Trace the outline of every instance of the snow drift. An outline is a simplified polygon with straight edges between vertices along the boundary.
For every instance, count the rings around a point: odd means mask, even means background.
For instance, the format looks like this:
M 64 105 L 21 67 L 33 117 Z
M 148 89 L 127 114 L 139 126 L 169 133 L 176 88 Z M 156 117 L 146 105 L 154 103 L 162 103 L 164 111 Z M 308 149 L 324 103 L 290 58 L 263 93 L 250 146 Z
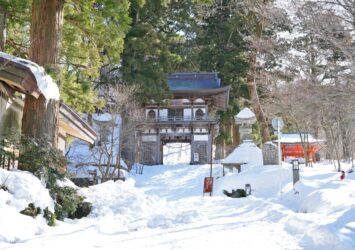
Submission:
M 43 232 L 48 227 L 44 218 L 40 216 L 34 219 L 34 218 L 20 214 L 19 212 L 27 207 L 29 203 L 33 203 L 37 207 L 44 209 L 47 207 L 52 211 L 54 210 L 54 203 L 49 194 L 48 190 L 44 187 L 39 179 L 28 172 L 18 171 L 7 171 L 0 168 L 0 184 L 6 187 L 8 191 L 0 188 L 0 241 L 11 242 L 16 242 L 30 238 Z

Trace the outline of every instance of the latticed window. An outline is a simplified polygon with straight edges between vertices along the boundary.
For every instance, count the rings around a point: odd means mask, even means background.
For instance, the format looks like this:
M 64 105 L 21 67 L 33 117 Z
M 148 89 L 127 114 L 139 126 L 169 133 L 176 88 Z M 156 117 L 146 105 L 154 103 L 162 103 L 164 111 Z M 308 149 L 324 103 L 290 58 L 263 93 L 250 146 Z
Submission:
M 156 117 L 156 112 L 154 110 L 150 110 L 148 113 L 148 118 L 153 119 L 157 118 Z
M 203 110 L 199 109 L 198 109 L 195 114 L 196 118 L 198 119 L 202 119 L 204 115 L 204 114 Z
M 171 117 L 183 117 L 183 109 L 169 109 L 168 112 L 168 116 Z

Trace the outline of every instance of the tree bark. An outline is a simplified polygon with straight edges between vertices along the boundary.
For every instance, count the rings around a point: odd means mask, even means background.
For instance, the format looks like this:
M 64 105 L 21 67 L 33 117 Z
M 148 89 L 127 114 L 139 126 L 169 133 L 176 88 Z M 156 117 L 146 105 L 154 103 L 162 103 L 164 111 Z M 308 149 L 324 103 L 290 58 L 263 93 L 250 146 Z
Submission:
M 253 108 L 258 122 L 260 126 L 260 130 L 263 143 L 270 141 L 270 137 L 267 120 L 261 105 L 258 92 L 257 91 L 256 77 L 257 73 L 257 57 L 259 49 L 258 47 L 250 49 L 252 50 L 250 57 L 250 68 L 247 77 L 247 85 L 250 98 L 251 102 Z M 264 26 L 263 21 L 257 21 L 255 25 L 255 39 L 257 39 L 260 45 L 262 35 Z
M 247 82 L 248 90 L 252 106 L 256 116 L 256 118 L 260 126 L 260 130 L 263 144 L 264 142 L 270 141 L 270 137 L 268 125 L 265 114 L 262 108 L 257 90 L 256 81 L 255 82 L 256 68 L 256 59 L 257 53 L 254 52 L 251 56 L 250 65 L 250 70 L 247 78 Z
M 55 68 L 57 63 L 58 53 L 60 42 L 61 30 L 63 19 L 63 10 L 64 0 L 35 0 L 32 4 L 32 14 L 30 38 L 31 43 L 29 53 L 30 59 L 41 66 Z M 54 148 L 57 144 L 57 120 L 59 109 L 59 102 L 55 100 L 46 100 L 42 94 L 37 100 L 34 97 L 27 95 L 25 99 L 25 103 L 23 113 L 24 113 L 22 121 L 22 132 L 25 136 L 49 141 Z
M 0 4 L 0 51 L 4 51 L 5 44 L 6 40 L 6 22 L 7 14 L 5 9 L 3 5 L 2 7 Z
M 40 65 L 46 67 L 52 67 L 56 65 L 59 53 L 58 52 L 60 44 L 61 30 L 63 22 L 63 12 L 64 0 L 35 0 L 32 4 L 32 16 L 31 25 L 30 40 L 31 42 L 29 54 L 30 59 Z

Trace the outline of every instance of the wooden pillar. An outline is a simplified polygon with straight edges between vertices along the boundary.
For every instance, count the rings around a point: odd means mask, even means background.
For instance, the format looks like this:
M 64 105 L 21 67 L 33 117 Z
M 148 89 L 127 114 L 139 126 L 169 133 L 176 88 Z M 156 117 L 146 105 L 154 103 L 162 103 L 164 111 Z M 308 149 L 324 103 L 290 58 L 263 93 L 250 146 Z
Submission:
M 157 136 L 156 147 L 156 151 L 155 156 L 156 154 L 156 160 L 155 164 L 161 164 L 162 162 L 161 163 L 162 158 L 161 145 L 161 139 L 160 132 L 158 129 Z
M 191 97 L 191 121 L 195 120 L 194 119 L 194 111 L 193 107 L 194 101 Z
M 158 104 L 157 107 L 157 114 L 156 121 L 158 121 L 159 123 L 160 119 L 160 104 Z
M 191 144 L 190 149 L 191 153 L 190 154 L 191 160 L 191 164 L 195 163 L 194 162 L 194 158 L 195 146 L 194 137 L 193 126 L 191 126 L 191 141 L 190 146 Z

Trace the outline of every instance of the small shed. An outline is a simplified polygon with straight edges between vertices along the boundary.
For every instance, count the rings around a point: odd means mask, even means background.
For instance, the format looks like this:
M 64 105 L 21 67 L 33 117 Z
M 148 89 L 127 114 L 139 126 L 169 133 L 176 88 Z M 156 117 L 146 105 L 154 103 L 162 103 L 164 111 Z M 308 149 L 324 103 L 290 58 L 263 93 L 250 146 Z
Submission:
M 319 153 L 321 148 L 321 144 L 325 141 L 314 138 L 311 134 L 307 133 L 283 133 L 280 140 L 282 155 L 282 160 L 286 160 L 288 158 L 305 158 L 304 150 L 302 146 L 302 141 L 306 143 L 306 148 L 307 146 L 306 153 L 307 151 L 306 157 L 308 162 L 309 161 L 315 162 L 320 160 Z M 274 140 L 273 142 L 278 144 L 279 140 Z
M 242 165 L 247 166 L 259 166 L 263 165 L 263 158 L 261 149 L 258 148 L 255 143 L 254 143 L 250 140 L 244 140 L 244 142 L 237 147 L 234 151 L 221 161 L 224 167 L 229 168 L 227 169 L 233 170 L 235 167 L 239 172 L 241 171 L 241 167 Z

